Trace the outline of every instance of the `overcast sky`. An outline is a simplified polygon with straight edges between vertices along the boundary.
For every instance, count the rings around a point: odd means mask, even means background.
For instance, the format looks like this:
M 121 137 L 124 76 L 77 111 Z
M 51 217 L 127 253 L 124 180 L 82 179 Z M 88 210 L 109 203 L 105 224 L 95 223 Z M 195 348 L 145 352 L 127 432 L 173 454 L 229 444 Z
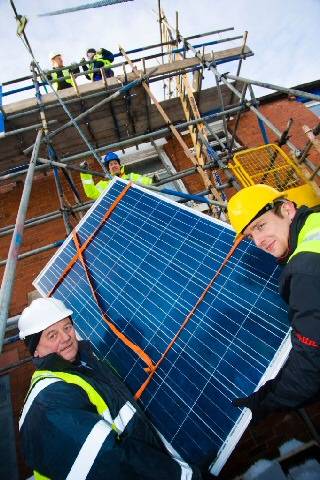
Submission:
M 248 44 L 255 54 L 243 63 L 241 75 L 260 80 L 285 86 L 291 86 L 319 79 L 320 52 L 319 40 L 320 0 L 269 0 L 265 2 L 255 0 L 162 0 L 161 3 L 171 24 L 175 22 L 175 10 L 179 11 L 179 24 L 182 35 L 187 36 L 220 28 L 235 27 L 234 32 L 216 35 L 219 39 L 225 36 L 241 35 L 248 29 Z M 80 60 L 88 47 L 104 47 L 116 52 L 120 43 L 126 50 L 159 42 L 159 27 L 156 21 L 157 0 L 137 0 L 112 6 L 66 14 L 59 16 L 38 18 L 36 14 L 90 2 L 85 0 L 14 0 L 19 13 L 27 16 L 29 20 L 26 30 L 27 35 L 36 56 L 43 68 L 49 68 L 48 52 L 52 50 L 59 50 L 64 54 L 65 64 Z M 16 34 L 16 23 L 8 0 L 0 0 L 0 54 L 1 70 L 0 83 L 29 73 L 30 59 L 21 41 Z M 237 66 L 237 61 L 225 65 L 219 70 L 235 73 Z M 240 45 L 241 40 L 219 45 L 219 49 L 229 48 Z M 215 85 L 212 73 L 206 73 L 206 84 L 210 79 L 210 84 Z M 266 90 L 258 90 L 259 95 L 270 93 Z M 204 41 L 210 40 L 206 36 Z

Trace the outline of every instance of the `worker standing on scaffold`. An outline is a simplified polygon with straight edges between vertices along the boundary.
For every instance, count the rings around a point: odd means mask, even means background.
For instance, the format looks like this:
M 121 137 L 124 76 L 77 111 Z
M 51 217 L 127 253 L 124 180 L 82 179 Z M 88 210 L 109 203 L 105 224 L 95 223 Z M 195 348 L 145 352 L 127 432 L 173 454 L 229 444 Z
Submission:
M 54 51 L 49 53 L 49 58 L 52 64 L 54 71 L 47 74 L 47 78 L 52 82 L 53 87 L 55 91 L 59 91 L 74 86 L 74 82 L 70 76 L 70 71 L 73 73 L 79 73 L 80 71 L 78 67 L 74 67 L 70 70 L 70 69 L 64 67 L 62 55 L 58 51 Z
M 273 411 L 299 408 L 318 399 L 320 392 L 320 219 L 319 205 L 312 209 L 304 206 L 297 208 L 295 203 L 286 199 L 282 193 L 269 186 L 260 184 L 242 189 L 231 198 L 228 204 L 228 212 L 230 221 L 238 236 L 242 235 L 253 240 L 257 247 L 277 258 L 279 263 L 285 265 L 280 278 L 280 294 L 289 307 L 289 320 L 292 327 L 291 339 L 292 347 L 286 362 L 275 378 L 266 382 L 259 390 L 244 398 L 234 399 L 233 404 L 239 407 L 247 407 L 252 411 L 253 421 L 258 421 Z
M 125 385 L 109 365 L 98 360 L 93 353 L 89 342 L 77 340 L 71 316 L 73 312 L 60 300 L 53 298 L 40 298 L 35 300 L 23 311 L 18 323 L 20 338 L 24 339 L 32 355 L 36 368 L 20 419 L 19 425 L 23 449 L 27 463 L 34 471 L 35 480 L 44 480 L 69 479 L 104 480 L 108 478 L 116 480 L 173 480 L 184 479 L 200 480 L 201 476 L 197 468 L 192 468 L 173 450 L 169 452 L 165 445 L 165 440 L 159 435 Z
M 91 63 L 82 65 L 83 71 L 88 73 L 85 75 L 88 80 L 97 81 L 102 79 L 101 71 L 94 72 L 94 69 L 99 69 L 103 67 L 105 68 L 106 77 L 113 77 L 115 72 L 111 69 L 111 65 L 114 59 L 114 55 L 109 51 L 103 48 L 102 48 L 97 51 L 93 48 L 89 48 L 86 53 L 86 57 Z M 79 63 L 86 62 L 86 58 L 82 58 Z
M 111 176 L 117 176 L 124 179 L 129 180 L 138 184 L 146 186 L 153 184 L 153 179 L 150 177 L 142 175 L 135 173 L 131 173 L 127 174 L 124 167 L 122 166 L 118 155 L 113 152 L 109 152 L 103 159 L 103 163 L 107 169 Z M 86 196 L 91 199 L 96 200 L 100 195 L 108 186 L 111 180 L 102 180 L 95 184 L 92 175 L 88 173 L 81 173 L 80 175 L 82 183 Z M 87 162 L 83 162 L 79 165 L 84 169 L 88 168 Z

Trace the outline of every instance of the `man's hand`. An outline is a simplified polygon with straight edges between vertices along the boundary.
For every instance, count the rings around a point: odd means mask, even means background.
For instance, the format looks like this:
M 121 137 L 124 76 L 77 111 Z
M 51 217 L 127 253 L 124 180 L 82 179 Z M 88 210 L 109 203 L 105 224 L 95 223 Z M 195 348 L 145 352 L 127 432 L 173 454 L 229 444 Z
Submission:
M 81 162 L 79 166 L 81 166 L 79 167 L 85 170 L 88 170 L 89 168 L 88 162 L 86 161 L 82 161 L 84 162 Z
M 257 391 L 246 397 L 235 398 L 231 401 L 233 406 L 241 408 L 245 407 L 250 409 L 252 413 L 252 425 L 257 423 L 268 415 L 271 411 L 264 404 L 264 399 L 269 390 L 272 385 L 272 381 L 268 381 Z
M 250 395 L 249 397 L 244 397 L 236 398 L 232 400 L 232 405 L 241 408 L 246 407 L 252 410 L 254 406 L 253 403 L 254 403 Z

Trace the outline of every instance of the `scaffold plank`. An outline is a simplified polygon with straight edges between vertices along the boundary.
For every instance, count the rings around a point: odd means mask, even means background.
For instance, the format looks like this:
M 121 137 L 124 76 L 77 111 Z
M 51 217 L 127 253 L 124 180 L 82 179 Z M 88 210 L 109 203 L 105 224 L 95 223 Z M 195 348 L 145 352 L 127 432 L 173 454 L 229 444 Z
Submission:
M 119 141 L 118 135 L 114 127 L 114 121 L 106 104 L 89 115 L 91 129 L 98 146 L 103 146 Z M 13 136 L 0 140 L 0 171 L 4 172 L 18 165 L 26 164 L 27 159 L 23 154 L 19 137 Z M 71 155 L 86 150 L 74 128 L 69 128 L 55 137 L 53 142 L 58 155 L 61 157 Z M 134 117 L 137 134 L 144 134 L 148 129 L 148 121 L 145 106 L 144 90 L 140 87 L 132 90 L 132 113 Z M 210 112 L 219 106 L 216 87 L 203 90 L 195 96 L 201 113 Z M 127 128 L 127 118 L 125 102 L 122 97 L 112 103 L 119 128 L 121 139 L 126 139 L 128 135 Z M 185 121 L 184 113 L 178 98 L 162 101 L 161 105 L 173 122 Z M 61 107 L 55 107 L 45 110 L 47 121 L 56 120 L 53 130 L 59 127 L 69 120 Z M 14 129 L 22 128 L 39 121 L 39 114 L 37 110 L 28 115 L 10 120 L 10 126 Z M 154 105 L 150 103 L 149 108 L 150 121 L 153 129 L 157 129 L 167 125 Z M 24 147 L 33 144 L 35 137 L 35 131 L 26 131 L 23 135 Z M 71 113 L 75 116 L 79 114 L 79 103 L 69 105 Z M 98 100 L 88 98 L 85 102 L 88 109 Z M 40 152 L 41 157 L 46 157 L 46 149 L 42 146 Z M 229 94 L 227 88 L 223 89 L 226 99 Z M 84 118 L 82 125 L 87 122 Z M 43 95 L 44 100 L 47 95 Z

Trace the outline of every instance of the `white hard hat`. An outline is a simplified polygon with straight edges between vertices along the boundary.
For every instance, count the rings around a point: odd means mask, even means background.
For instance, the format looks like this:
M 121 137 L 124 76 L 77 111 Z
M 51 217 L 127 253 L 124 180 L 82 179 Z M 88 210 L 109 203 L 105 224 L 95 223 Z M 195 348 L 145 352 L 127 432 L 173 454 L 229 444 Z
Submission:
M 51 51 L 49 54 L 49 59 L 50 61 L 55 57 L 59 55 L 60 55 L 62 54 L 58 51 Z
M 23 339 L 28 336 L 42 331 L 57 322 L 73 314 L 73 311 L 67 308 L 62 301 L 54 298 L 39 298 L 34 300 L 33 300 L 31 304 L 23 310 L 18 322 L 19 334 L 20 339 Z

